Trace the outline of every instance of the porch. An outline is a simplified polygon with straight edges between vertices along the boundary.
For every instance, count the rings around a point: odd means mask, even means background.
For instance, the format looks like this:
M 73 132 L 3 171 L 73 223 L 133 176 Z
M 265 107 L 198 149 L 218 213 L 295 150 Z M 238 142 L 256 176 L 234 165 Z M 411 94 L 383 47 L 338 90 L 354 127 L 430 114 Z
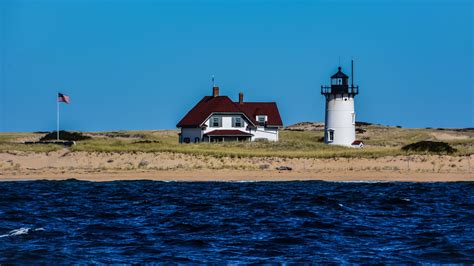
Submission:
M 214 130 L 203 135 L 203 141 L 212 142 L 218 142 L 237 141 L 250 141 L 253 135 L 249 133 L 238 130 Z

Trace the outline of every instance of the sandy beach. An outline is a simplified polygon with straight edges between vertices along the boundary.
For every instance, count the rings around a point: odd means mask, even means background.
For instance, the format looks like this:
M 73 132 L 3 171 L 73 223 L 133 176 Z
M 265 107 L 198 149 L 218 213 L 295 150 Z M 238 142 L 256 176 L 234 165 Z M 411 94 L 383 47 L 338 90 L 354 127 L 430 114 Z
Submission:
M 97 181 L 130 180 L 142 179 L 168 181 L 282 181 L 305 180 L 344 181 L 402 181 L 419 182 L 458 181 L 474 181 L 474 173 L 472 167 L 472 156 L 423 155 L 401 156 L 390 156 L 373 159 L 361 158 L 339 158 L 327 159 L 260 157 L 238 158 L 221 158 L 173 153 L 114 153 L 74 152 L 65 149 L 57 151 L 44 153 L 24 152 L 6 152 L 0 153 L 0 181 L 25 180 L 62 180 L 74 178 L 80 180 Z M 275 169 L 281 166 L 291 167 L 292 171 Z

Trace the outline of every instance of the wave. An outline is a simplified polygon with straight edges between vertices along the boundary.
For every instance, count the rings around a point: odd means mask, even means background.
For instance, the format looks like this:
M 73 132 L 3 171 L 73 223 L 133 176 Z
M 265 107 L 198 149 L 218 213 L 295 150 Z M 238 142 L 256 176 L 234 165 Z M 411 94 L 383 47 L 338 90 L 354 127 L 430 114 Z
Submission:
M 44 231 L 44 228 L 38 228 L 31 230 L 31 228 L 26 228 L 22 227 L 22 228 L 12 230 L 6 234 L 0 235 L 0 238 L 2 238 L 16 236 L 21 235 L 25 235 L 32 231 Z

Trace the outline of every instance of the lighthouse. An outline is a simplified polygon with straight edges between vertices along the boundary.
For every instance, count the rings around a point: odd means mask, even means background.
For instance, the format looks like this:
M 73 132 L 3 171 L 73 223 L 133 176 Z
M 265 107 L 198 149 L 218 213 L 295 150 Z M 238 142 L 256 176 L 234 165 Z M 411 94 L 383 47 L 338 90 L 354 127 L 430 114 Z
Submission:
M 359 91 L 358 86 L 354 86 L 354 67 L 354 63 L 352 59 L 351 64 L 351 85 L 349 85 L 349 77 L 343 73 L 341 67 L 338 67 L 338 72 L 331 76 L 331 86 L 321 86 L 321 94 L 325 96 L 326 101 L 325 112 L 325 123 L 324 140 L 326 144 L 350 146 L 355 142 L 355 122 L 356 116 L 354 106 L 354 100 Z

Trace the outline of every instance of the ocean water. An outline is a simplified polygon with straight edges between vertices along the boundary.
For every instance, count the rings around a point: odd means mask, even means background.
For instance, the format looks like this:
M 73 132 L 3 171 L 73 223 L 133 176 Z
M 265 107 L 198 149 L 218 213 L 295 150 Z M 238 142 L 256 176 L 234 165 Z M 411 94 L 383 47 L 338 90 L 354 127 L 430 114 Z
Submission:
M 342 183 L 320 182 L 274 182 L 232 183 L 223 182 L 193 183 L 134 181 L 95 183 L 69 180 L 60 181 L 0 182 L 0 263 L 45 264 L 142 262 L 187 263 L 277 263 L 327 262 L 344 263 L 394 263 L 413 262 L 436 263 L 474 263 L 474 182 L 444 183 Z

